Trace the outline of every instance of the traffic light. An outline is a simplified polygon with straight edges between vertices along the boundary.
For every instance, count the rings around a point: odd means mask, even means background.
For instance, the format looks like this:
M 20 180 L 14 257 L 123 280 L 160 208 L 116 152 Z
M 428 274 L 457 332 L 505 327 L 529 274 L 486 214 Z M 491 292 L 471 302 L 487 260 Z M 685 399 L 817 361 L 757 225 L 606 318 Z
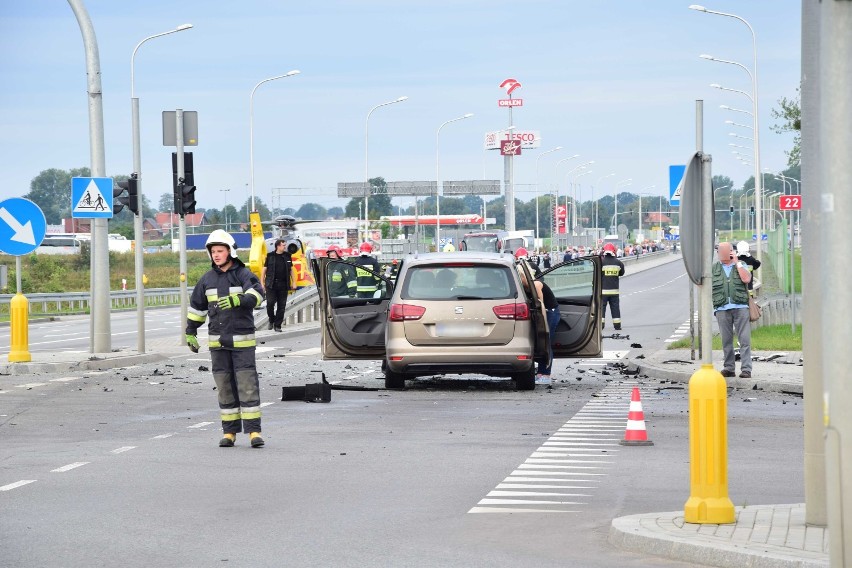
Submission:
M 195 197 L 196 186 L 192 185 L 188 185 L 181 183 L 176 188 L 174 194 L 174 204 L 175 212 L 182 216 L 195 213 L 196 202 Z
M 732 206 L 729 207 L 729 211 L 732 215 L 734 212 L 734 207 Z
M 194 179 L 193 156 L 192 152 L 184 152 L 184 174 L 183 183 L 186 185 L 194 185 Z M 173 184 L 173 189 L 176 193 L 179 182 L 177 168 L 177 154 L 173 151 L 172 156 Z M 176 207 L 175 212 L 179 211 Z
M 129 204 L 129 198 L 128 194 L 129 190 L 129 180 L 117 182 L 118 187 L 113 187 L 113 214 L 115 215 L 121 212 L 125 206 Z
M 755 208 L 754 206 L 750 206 L 750 216 L 754 216 L 755 214 Z
M 133 173 L 128 180 L 118 182 L 118 187 L 113 187 L 113 215 L 118 214 L 126 207 L 135 214 L 139 214 L 138 197 L 138 183 L 137 174 Z

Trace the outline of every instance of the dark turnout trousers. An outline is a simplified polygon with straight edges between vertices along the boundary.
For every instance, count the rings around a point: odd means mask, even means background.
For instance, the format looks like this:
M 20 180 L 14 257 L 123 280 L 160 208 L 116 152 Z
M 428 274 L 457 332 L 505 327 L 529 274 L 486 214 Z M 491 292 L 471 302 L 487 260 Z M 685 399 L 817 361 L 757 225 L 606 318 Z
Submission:
M 212 372 L 217 388 L 223 433 L 240 433 L 261 432 L 261 416 L 259 392 L 259 381 L 255 361 L 255 347 L 235 349 L 211 349 Z

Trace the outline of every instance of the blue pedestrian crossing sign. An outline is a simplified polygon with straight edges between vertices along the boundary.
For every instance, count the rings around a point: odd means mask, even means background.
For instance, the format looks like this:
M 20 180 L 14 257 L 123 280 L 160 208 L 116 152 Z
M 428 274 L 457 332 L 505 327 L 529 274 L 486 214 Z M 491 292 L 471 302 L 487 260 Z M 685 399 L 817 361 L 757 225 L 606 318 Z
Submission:
M 32 201 L 22 198 L 11 198 L 0 202 L 0 251 L 10 255 L 19 256 L 29 254 L 39 247 L 45 236 L 47 225 L 43 211 Z
M 72 179 L 72 218 L 113 218 L 113 178 L 92 178 L 81 177 Z
M 685 165 L 669 165 L 670 191 L 670 206 L 680 206 L 680 201 L 683 189 L 682 183 L 686 169 Z

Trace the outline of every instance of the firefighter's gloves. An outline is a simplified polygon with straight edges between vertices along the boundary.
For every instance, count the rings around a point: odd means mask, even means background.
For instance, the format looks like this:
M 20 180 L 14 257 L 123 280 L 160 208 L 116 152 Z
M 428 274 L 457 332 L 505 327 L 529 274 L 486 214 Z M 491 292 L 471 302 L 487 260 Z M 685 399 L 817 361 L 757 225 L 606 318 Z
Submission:
M 219 308 L 223 310 L 227 310 L 235 307 L 239 307 L 243 298 L 243 294 L 234 293 L 219 299 L 217 303 Z
M 186 334 L 186 342 L 190 350 L 195 353 L 199 353 L 199 343 L 197 337 L 194 335 Z

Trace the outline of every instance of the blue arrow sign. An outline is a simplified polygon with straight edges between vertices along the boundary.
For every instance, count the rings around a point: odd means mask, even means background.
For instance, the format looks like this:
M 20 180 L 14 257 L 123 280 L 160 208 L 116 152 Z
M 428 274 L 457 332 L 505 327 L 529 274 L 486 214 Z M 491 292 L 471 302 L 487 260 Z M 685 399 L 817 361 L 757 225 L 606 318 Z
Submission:
M 0 202 L 0 250 L 9 255 L 19 256 L 31 253 L 40 245 L 46 233 L 46 221 L 43 211 L 32 201 L 22 198 L 11 198 Z
M 71 202 L 72 218 L 113 218 L 113 178 L 82 178 L 72 178 L 72 198 Z

